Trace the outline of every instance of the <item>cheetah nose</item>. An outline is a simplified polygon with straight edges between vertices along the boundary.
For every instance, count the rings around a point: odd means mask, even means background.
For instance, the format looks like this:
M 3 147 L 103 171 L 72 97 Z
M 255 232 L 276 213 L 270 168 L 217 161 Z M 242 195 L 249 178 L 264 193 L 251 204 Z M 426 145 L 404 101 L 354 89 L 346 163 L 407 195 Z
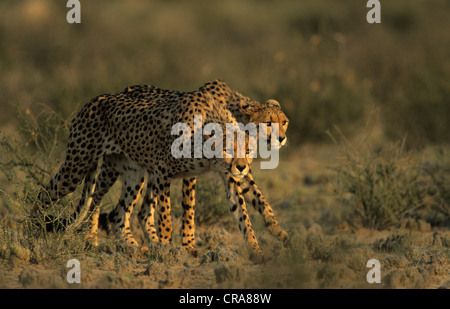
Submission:
M 241 173 L 246 167 L 246 165 L 237 165 L 236 167 Z
M 283 136 L 284 137 L 280 136 L 279 135 L 279 139 L 278 137 L 280 143 L 282 143 L 285 139 L 287 137 Z

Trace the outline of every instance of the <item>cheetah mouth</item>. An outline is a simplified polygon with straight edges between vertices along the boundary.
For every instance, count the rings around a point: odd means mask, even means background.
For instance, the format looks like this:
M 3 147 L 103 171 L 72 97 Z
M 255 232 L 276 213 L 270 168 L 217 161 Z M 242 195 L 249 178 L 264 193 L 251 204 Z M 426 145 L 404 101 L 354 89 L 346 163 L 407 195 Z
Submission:
M 247 175 L 245 174 L 241 173 L 237 175 L 236 174 L 232 174 L 233 177 L 238 178 L 240 179 L 245 177 Z
M 283 146 L 282 143 L 281 143 L 277 141 L 272 142 L 269 138 L 267 141 L 268 148 L 269 146 L 271 150 L 272 149 L 276 150 L 280 149 Z
M 270 139 L 267 139 L 267 144 L 270 145 L 271 149 L 277 150 L 282 148 L 286 143 L 287 142 L 287 138 L 284 138 L 282 142 L 277 141 L 273 141 L 272 143 L 271 137 Z
M 236 174 L 231 171 L 231 167 L 227 170 L 226 174 L 227 174 L 232 177 L 242 179 L 240 178 L 244 178 L 246 175 L 246 173 L 239 172 L 239 174 Z

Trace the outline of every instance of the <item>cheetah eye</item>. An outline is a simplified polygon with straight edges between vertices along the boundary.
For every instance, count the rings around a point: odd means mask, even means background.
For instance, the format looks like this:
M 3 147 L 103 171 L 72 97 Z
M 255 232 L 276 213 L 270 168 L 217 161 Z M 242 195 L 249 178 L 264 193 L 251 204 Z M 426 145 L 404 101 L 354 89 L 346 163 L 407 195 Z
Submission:
M 287 123 L 286 119 L 285 121 L 282 121 L 282 125 L 285 126 Z
M 233 149 L 230 149 L 226 148 L 225 151 L 226 154 L 232 156 L 233 156 L 233 151 L 234 153 Z
M 271 126 L 271 122 L 266 122 L 266 124 L 265 122 L 266 126 L 270 127 Z

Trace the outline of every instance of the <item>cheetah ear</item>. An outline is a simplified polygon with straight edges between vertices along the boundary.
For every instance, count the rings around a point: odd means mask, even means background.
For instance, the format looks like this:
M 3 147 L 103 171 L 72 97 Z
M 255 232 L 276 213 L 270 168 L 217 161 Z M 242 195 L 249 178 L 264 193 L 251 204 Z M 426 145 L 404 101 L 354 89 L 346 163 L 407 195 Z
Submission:
M 214 85 L 216 85 L 222 88 L 229 88 L 225 81 L 218 79 L 211 82 Z
M 205 99 L 205 107 L 210 110 L 213 110 L 216 104 L 215 105 L 215 101 L 212 95 L 208 92 L 204 92 L 203 94 Z
M 280 103 L 278 101 L 271 99 L 268 100 L 264 103 L 269 106 L 273 106 L 281 109 Z
M 256 112 L 258 107 L 259 106 L 256 106 L 252 105 L 247 102 L 243 100 L 240 100 L 238 104 L 240 111 L 244 114 L 252 114 Z

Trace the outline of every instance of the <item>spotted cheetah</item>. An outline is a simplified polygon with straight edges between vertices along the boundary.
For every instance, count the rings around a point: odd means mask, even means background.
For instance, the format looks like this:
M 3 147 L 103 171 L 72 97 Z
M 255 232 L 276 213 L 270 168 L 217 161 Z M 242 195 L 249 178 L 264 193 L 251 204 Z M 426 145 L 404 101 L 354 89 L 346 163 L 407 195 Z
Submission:
M 226 141 L 226 123 L 237 123 L 233 116 L 207 92 L 199 90 L 183 94 L 176 100 L 161 100 L 151 101 L 122 94 L 98 96 L 85 105 L 74 118 L 70 131 L 65 160 L 59 169 L 39 195 L 39 202 L 34 205 L 31 212 L 32 216 L 45 216 L 45 209 L 57 200 L 74 191 L 79 183 L 85 180 L 84 190 L 89 193 L 83 197 L 85 204 L 96 205 L 92 202 L 97 185 L 101 192 L 104 186 L 96 172 L 98 165 L 102 158 L 107 163 L 115 160 L 126 161 L 128 165 L 144 171 L 152 178 L 151 190 L 158 201 L 161 231 L 160 236 L 162 242 L 170 242 L 172 230 L 170 195 L 170 183 L 173 178 L 197 175 L 212 170 L 222 173 L 231 179 L 241 179 L 248 171 L 252 158 L 248 152 L 241 158 L 236 156 L 229 158 L 224 149 L 221 157 L 208 158 L 204 157 L 175 159 L 171 153 L 171 146 L 175 138 L 170 129 L 176 123 L 188 124 L 193 133 L 195 129 L 193 115 L 202 115 L 202 126 L 211 123 L 221 124 L 224 133 L 222 137 Z M 236 201 L 244 198 L 237 193 L 232 199 Z M 93 210 L 92 222 L 97 222 L 98 218 Z M 249 140 L 246 134 L 245 149 L 249 149 Z M 212 136 L 201 135 L 203 143 Z M 234 144 L 235 152 L 238 146 L 236 141 Z M 138 183 L 143 183 L 145 179 L 141 178 Z M 138 194 L 142 191 L 142 184 Z
M 138 245 L 131 233 L 129 219 L 131 212 L 144 185 L 140 180 L 145 176 L 141 173 L 135 173 L 140 170 L 130 166 L 123 162 L 116 162 L 104 161 L 101 169 L 100 176 L 103 190 L 94 195 L 97 203 L 121 174 L 123 183 L 121 197 L 116 208 L 108 214 L 103 214 L 100 218 L 100 226 L 107 228 L 109 221 L 113 224 L 117 237 L 125 239 L 130 245 Z M 230 88 L 222 81 L 213 81 L 205 84 L 200 90 L 211 94 L 214 99 L 230 110 L 238 121 L 245 124 L 252 122 L 256 124 L 263 123 L 268 125 L 268 138 L 271 142 L 271 123 L 279 123 L 279 139 L 274 141 L 273 147 L 282 147 L 286 142 L 286 131 L 288 124 L 288 118 L 282 111 L 278 102 L 270 100 L 265 104 L 261 104 L 246 97 Z M 274 216 L 273 211 L 256 185 L 250 173 L 245 178 L 235 181 L 231 178 L 224 179 L 232 213 L 236 214 L 237 203 L 243 205 L 244 209 L 237 219 L 244 218 L 244 220 L 240 220 L 240 228 L 246 239 L 255 237 L 242 200 L 232 200 L 236 193 L 244 196 L 246 201 L 250 203 L 261 213 L 271 233 L 281 240 L 287 242 L 289 238 L 286 232 L 282 230 Z M 183 212 L 182 242 L 184 247 L 191 251 L 195 252 L 194 246 L 195 242 L 194 231 L 195 231 L 194 216 L 196 178 L 184 178 L 183 183 L 183 198 L 182 202 Z M 148 241 L 158 242 L 158 237 L 154 217 L 157 201 L 149 187 L 138 216 L 145 235 Z M 182 96 L 184 92 L 162 90 L 153 86 L 144 85 L 125 88 L 123 93 L 133 97 L 155 100 L 170 100 Z M 152 187 L 152 181 L 148 181 L 148 186 Z M 255 251 L 259 252 L 259 248 L 254 245 Z M 162 226 L 157 230 L 161 233 Z M 256 242 L 256 238 L 252 243 Z

